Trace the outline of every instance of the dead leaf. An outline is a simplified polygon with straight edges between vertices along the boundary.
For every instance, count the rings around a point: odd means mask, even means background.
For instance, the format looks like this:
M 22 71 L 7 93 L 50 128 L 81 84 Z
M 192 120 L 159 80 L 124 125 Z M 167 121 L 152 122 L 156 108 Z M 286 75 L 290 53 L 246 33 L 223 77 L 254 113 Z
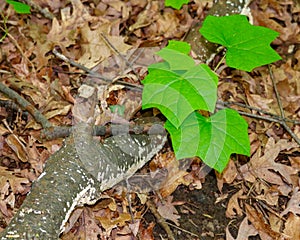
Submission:
M 290 212 L 296 215 L 296 214 L 300 214 L 300 205 L 299 207 L 300 199 L 300 194 L 299 187 L 296 187 L 293 191 L 293 193 L 290 200 L 288 201 L 286 209 L 280 214 L 280 216 L 284 216 L 286 214 Z
M 99 20 L 99 18 L 91 16 L 86 8 L 81 1 L 77 0 L 72 0 L 72 13 L 70 7 L 67 7 L 61 10 L 61 24 L 55 17 L 52 23 L 52 27 L 50 31 L 47 35 L 47 42 L 51 44 L 48 51 L 52 49 L 55 45 L 60 46 L 64 54 L 66 54 L 66 48 L 73 44 L 75 44 L 75 40 L 78 34 L 78 29 L 88 22 L 93 22 Z
M 243 211 L 240 206 L 239 201 L 239 199 L 242 195 L 243 197 L 243 189 L 241 189 L 231 197 L 228 203 L 226 211 L 226 217 L 231 218 L 235 217 L 236 216 L 241 216 L 243 215 Z
M 151 222 L 152 223 L 148 224 L 147 228 L 144 228 L 142 223 L 140 226 L 140 230 L 139 230 L 141 234 L 143 240 L 144 239 L 151 240 L 155 240 L 153 234 L 153 229 L 155 225 L 155 223 Z
M 219 191 L 222 192 L 223 184 L 225 183 L 229 184 L 233 182 L 237 176 L 237 169 L 233 160 L 231 158 L 230 160 L 224 171 L 220 174 L 217 173 L 217 183 Z
M 174 203 L 172 203 L 173 196 L 168 196 L 164 202 L 158 202 L 158 206 L 157 209 L 161 216 L 165 219 L 166 219 L 173 221 L 178 227 L 179 225 L 178 219 L 180 218 L 180 215 L 178 215 L 178 212 L 174 206 Z
M 13 151 L 14 151 L 20 161 L 21 160 L 23 162 L 27 162 L 28 160 L 27 152 L 26 151 L 26 147 L 24 145 L 18 138 L 15 134 L 11 134 L 6 137 L 5 141 Z
M 100 62 L 109 57 L 113 54 L 118 54 L 110 47 L 110 43 L 118 52 L 123 54 L 132 47 L 124 43 L 124 38 L 120 36 L 111 36 L 110 33 L 111 23 L 105 23 L 93 30 L 86 23 L 81 29 L 82 47 L 80 59 L 79 57 L 78 62 L 79 63 L 90 69 L 94 67 L 100 63 Z
M 264 201 L 270 205 L 273 206 L 277 206 L 278 202 L 279 196 L 281 193 L 280 191 L 275 185 L 269 186 L 263 182 L 257 181 L 259 182 L 254 183 L 254 187 L 255 191 L 257 194 L 257 196 L 255 196 L 256 199 Z
M 276 163 L 275 161 L 279 153 L 283 150 L 297 147 L 299 146 L 295 143 L 290 142 L 284 139 L 280 139 L 276 144 L 273 138 L 269 138 L 265 148 L 264 154 L 261 157 L 261 153 L 258 151 L 251 157 L 250 162 L 240 167 L 240 170 L 242 174 L 244 179 L 250 182 L 255 182 L 257 177 L 263 180 L 280 186 L 285 184 L 284 181 L 288 183 L 292 183 L 291 175 L 296 174 L 298 170 L 286 165 L 280 163 Z
M 248 220 L 246 216 L 241 223 L 241 224 L 239 228 L 237 238 L 234 239 L 231 234 L 227 225 L 226 232 L 226 239 L 229 240 L 242 240 L 249 239 L 250 236 L 255 236 L 259 233 L 258 232 L 251 223 L 249 225 Z
M 280 233 L 275 231 L 271 229 L 270 225 L 269 225 L 263 221 L 264 218 L 262 214 L 254 209 L 253 207 L 248 204 L 245 205 L 247 216 L 247 217 L 252 224 L 257 230 L 258 231 L 261 238 L 265 240 L 268 240 L 279 239 L 281 235 Z
M 17 176 L 16 176 L 14 172 L 8 170 L 7 168 L 3 167 L 0 166 L 0 183 L 4 181 L 8 181 L 12 190 L 12 192 L 16 194 L 18 193 L 22 194 L 26 194 L 28 190 L 25 186 L 29 184 L 29 180 L 28 179 Z
M 285 223 L 285 228 L 283 232 L 286 234 L 286 239 L 294 240 L 299 239 L 300 239 L 300 227 L 299 229 L 300 223 L 300 217 L 294 214 L 289 214 L 287 221 Z
M 124 226 L 128 223 L 125 222 L 129 222 L 131 219 L 131 215 L 128 213 L 119 213 L 119 215 L 117 218 L 113 218 L 110 216 L 104 216 L 98 217 L 100 216 L 95 216 L 96 219 L 99 220 L 103 228 L 107 231 L 109 231 L 113 229 L 114 227 L 119 226 Z

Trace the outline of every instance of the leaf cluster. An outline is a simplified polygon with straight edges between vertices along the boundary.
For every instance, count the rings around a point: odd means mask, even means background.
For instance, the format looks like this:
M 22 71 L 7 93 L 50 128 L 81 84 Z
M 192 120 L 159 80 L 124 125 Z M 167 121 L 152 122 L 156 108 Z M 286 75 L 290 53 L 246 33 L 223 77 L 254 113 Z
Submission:
M 187 158 L 197 156 L 205 163 L 219 172 L 223 171 L 228 163 L 231 153 L 250 155 L 250 144 L 248 134 L 248 124 L 235 110 L 225 109 L 216 112 L 218 77 L 207 65 L 203 64 L 196 65 L 194 61 L 189 55 L 190 45 L 184 42 L 170 40 L 168 46 L 156 53 L 165 61 L 150 65 L 148 69 L 149 73 L 143 81 L 144 87 L 142 100 L 143 108 L 158 108 L 167 119 L 165 127 L 170 134 L 174 151 L 178 159 Z M 226 61 L 228 66 L 247 71 L 251 71 L 255 67 L 270 63 L 280 59 L 280 56 L 268 45 L 278 34 L 272 30 L 266 28 L 250 25 L 246 17 L 241 15 L 233 15 L 224 17 L 216 17 L 210 16 L 206 18 L 200 31 L 209 41 L 221 44 L 227 48 Z

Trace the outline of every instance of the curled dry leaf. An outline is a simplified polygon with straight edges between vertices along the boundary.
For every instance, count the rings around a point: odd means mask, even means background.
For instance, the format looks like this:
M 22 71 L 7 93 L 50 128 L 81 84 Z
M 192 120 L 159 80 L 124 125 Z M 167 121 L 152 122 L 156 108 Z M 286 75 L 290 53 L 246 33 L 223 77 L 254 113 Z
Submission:
M 230 232 L 228 226 L 226 229 L 226 239 L 229 240 L 242 240 L 247 239 L 251 236 L 254 236 L 258 234 L 258 232 L 253 226 L 253 225 L 248 223 L 248 220 L 246 216 L 241 223 L 240 228 L 239 226 L 238 234 L 236 238 L 233 238 Z
M 233 182 L 237 176 L 237 169 L 233 160 L 231 159 L 228 164 L 224 171 L 220 174 L 217 173 L 217 182 L 218 188 L 221 193 L 223 186 L 224 182 L 225 183 L 229 184 Z
M 231 197 L 228 203 L 228 205 L 226 211 L 226 217 L 231 218 L 235 217 L 236 216 L 241 216 L 243 215 L 243 211 L 240 206 L 239 203 L 239 199 L 243 194 L 243 189 L 241 189 Z
M 18 138 L 15 134 L 10 134 L 10 135 L 6 137 L 5 141 L 14 152 L 17 156 L 19 160 L 23 162 L 27 162 L 28 160 L 27 151 L 26 153 L 26 148 L 23 144 Z

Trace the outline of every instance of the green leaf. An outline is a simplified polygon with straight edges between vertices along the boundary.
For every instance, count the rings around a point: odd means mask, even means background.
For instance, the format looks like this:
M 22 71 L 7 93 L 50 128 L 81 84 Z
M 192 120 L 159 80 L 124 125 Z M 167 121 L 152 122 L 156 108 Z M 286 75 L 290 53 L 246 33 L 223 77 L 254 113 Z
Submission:
M 178 73 L 179 70 L 175 71 L 159 68 L 149 68 L 149 73 L 142 82 L 144 85 L 142 100 L 143 105 L 143 109 L 154 107 L 159 109 L 176 128 L 178 128 L 186 118 L 194 111 L 199 109 L 212 112 L 214 111 L 217 98 L 217 87 L 218 79 L 216 75 L 211 71 L 207 65 L 201 64 L 203 65 L 190 66 L 190 68 L 182 74 Z
M 191 49 L 190 45 L 188 44 L 189 43 L 172 40 L 170 40 L 167 47 L 164 48 L 157 52 L 157 54 L 165 60 L 168 64 L 168 69 L 176 71 L 177 70 L 187 70 L 194 66 L 195 64 L 193 59 L 189 56 L 188 55 Z M 150 64 L 149 68 L 154 68 Z
M 248 21 L 246 16 L 242 15 L 231 15 L 222 17 L 208 16 L 204 21 L 200 32 L 205 38 L 211 42 L 221 44 L 227 48 L 226 58 L 226 62 L 228 66 L 242 70 L 248 71 L 252 71 L 253 68 L 274 62 L 282 58 L 270 47 L 270 43 L 278 36 L 278 33 L 270 29 L 264 27 L 251 25 Z
M 250 144 L 247 130 L 248 126 L 246 121 L 234 110 L 228 109 L 224 109 L 211 116 L 210 118 L 206 118 L 196 112 L 192 113 L 183 123 L 180 128 L 176 128 L 170 121 L 166 121 L 165 126 L 171 136 L 173 148 L 177 158 L 179 159 L 197 156 L 201 158 L 205 164 L 213 168 L 219 172 L 222 172 L 228 163 L 231 153 L 243 154 L 249 156 L 250 154 Z
M 112 113 L 115 113 L 119 115 L 120 116 L 124 116 L 125 108 L 125 106 L 123 105 L 113 105 L 109 106 L 109 107 Z
M 166 0 L 165 2 L 165 6 L 170 6 L 176 9 L 180 9 L 182 5 L 187 3 L 190 1 L 188 0 Z
M 7 3 L 12 5 L 15 11 L 20 14 L 28 14 L 32 13 L 30 11 L 30 6 L 29 6 L 26 4 L 19 2 L 11 0 L 6 0 Z

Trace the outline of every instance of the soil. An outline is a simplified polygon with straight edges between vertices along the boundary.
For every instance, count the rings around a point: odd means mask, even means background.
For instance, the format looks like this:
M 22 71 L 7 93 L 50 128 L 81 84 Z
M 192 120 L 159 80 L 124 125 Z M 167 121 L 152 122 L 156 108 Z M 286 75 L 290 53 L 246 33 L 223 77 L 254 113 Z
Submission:
M 209 175 L 207 175 L 201 189 L 191 191 L 185 186 L 179 186 L 173 194 L 174 197 L 173 202 L 184 202 L 184 205 L 175 206 L 180 216 L 179 222 L 181 226 L 170 225 L 172 231 L 176 239 L 181 240 L 181 239 L 190 240 L 225 240 L 225 230 L 230 221 L 225 215 L 227 202 L 223 201 L 216 203 L 216 201 L 219 192 L 217 186 L 216 177 L 212 171 Z M 166 239 L 166 235 L 163 229 L 157 224 L 155 225 L 154 232 L 155 239 Z M 148 213 L 145 216 L 148 221 L 154 220 L 152 215 Z
M 174 201 L 185 201 L 186 204 L 179 206 L 178 210 L 181 217 L 180 220 L 180 227 L 183 229 L 195 234 L 199 236 L 199 239 L 207 240 L 210 239 L 216 239 L 220 240 L 225 239 L 225 231 L 230 219 L 225 218 L 226 205 L 221 202 L 215 204 L 218 190 L 217 188 L 215 175 L 211 174 L 206 176 L 206 180 L 201 190 L 195 190 L 191 191 L 185 187 L 179 187 L 174 194 Z M 176 234 L 176 239 L 186 239 L 191 240 L 196 238 L 187 233 L 183 232 L 182 230 L 174 229 L 174 233 Z

